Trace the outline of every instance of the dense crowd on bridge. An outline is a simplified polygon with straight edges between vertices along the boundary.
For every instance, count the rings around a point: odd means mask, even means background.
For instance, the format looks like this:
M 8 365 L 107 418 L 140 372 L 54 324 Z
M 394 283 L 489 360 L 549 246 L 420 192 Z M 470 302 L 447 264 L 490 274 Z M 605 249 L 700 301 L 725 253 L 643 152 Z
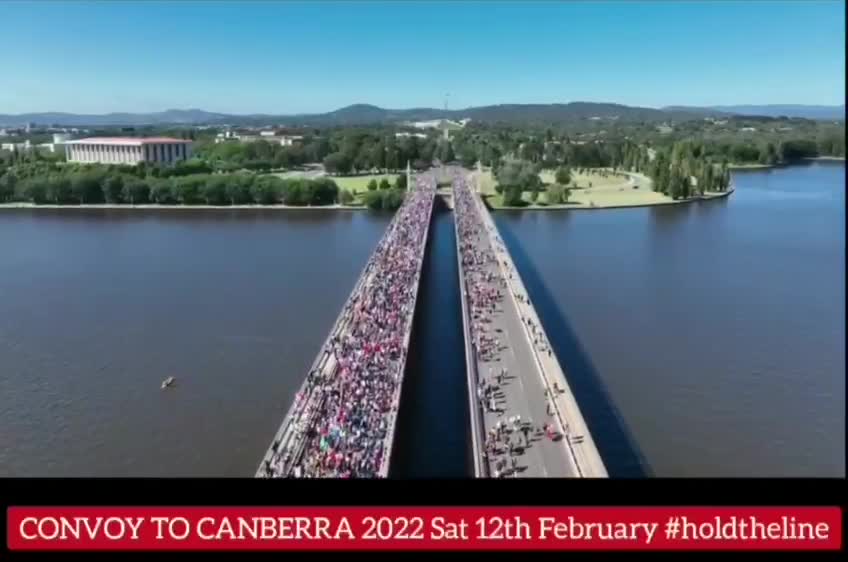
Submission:
M 408 195 L 367 264 L 359 284 L 345 306 L 336 330 L 329 339 L 315 368 L 310 371 L 287 419 L 291 424 L 272 445 L 272 454 L 263 461 L 259 474 L 268 477 L 295 477 L 370 478 L 382 476 L 381 469 L 387 459 L 390 427 L 396 413 L 417 289 L 435 190 L 434 179 L 425 175 Z
M 484 227 L 474 196 L 463 178 L 455 178 L 459 188 L 455 190 L 455 215 L 461 256 L 470 308 L 470 331 L 475 353 L 483 362 L 492 359 L 500 347 L 501 343 L 496 335 L 487 329 L 487 325 L 491 323 L 491 318 L 503 296 L 501 288 L 505 283 L 502 277 L 494 272 L 490 266 L 497 264 L 495 256 L 487 244 L 485 250 L 481 249 L 479 243 Z

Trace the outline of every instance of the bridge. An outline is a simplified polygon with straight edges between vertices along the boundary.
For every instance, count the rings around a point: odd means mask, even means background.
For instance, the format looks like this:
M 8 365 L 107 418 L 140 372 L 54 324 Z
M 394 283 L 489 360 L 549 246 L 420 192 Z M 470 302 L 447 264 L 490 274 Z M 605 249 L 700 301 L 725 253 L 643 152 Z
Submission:
M 527 292 L 486 206 L 463 173 L 457 173 L 453 181 L 455 224 L 457 241 L 471 426 L 474 477 L 608 477 L 607 471 Z
M 437 187 L 436 173 L 416 175 L 414 185 L 408 168 L 409 193 L 364 268 L 255 473 L 258 478 L 303 477 L 384 478 L 388 476 L 421 273 Z M 512 260 L 480 196 L 472 191 L 463 173 L 455 169 L 441 169 L 439 176 L 454 179 L 449 199 L 454 209 L 470 416 L 471 450 L 474 477 L 607 477 L 607 472 Z
M 332 477 L 347 478 L 388 476 L 408 350 L 436 188 L 434 177 L 417 176 L 415 188 L 408 184 L 409 192 L 366 265 L 306 377 L 256 473 L 256 477 Z

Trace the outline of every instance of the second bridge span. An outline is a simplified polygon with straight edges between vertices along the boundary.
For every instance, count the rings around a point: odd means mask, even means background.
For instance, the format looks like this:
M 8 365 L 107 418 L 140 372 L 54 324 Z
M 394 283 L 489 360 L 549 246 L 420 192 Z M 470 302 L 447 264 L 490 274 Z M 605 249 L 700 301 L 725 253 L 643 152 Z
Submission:
M 474 471 L 476 477 L 608 477 L 606 469 L 562 370 L 511 258 L 483 201 L 471 188 L 463 173 L 454 175 L 453 189 L 465 334 Z

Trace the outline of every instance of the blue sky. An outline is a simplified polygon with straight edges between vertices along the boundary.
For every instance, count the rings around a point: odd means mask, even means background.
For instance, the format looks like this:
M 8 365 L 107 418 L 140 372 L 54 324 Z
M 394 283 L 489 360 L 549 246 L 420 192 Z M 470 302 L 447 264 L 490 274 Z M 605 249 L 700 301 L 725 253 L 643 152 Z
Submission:
M 789 103 L 838 104 L 843 102 L 845 75 L 845 4 L 842 0 L 663 2 L 388 2 L 231 2 L 218 1 L 72 2 L 0 0 L 0 26 L 3 30 L 4 57 L 0 70 L 0 113 L 55 111 L 90 113 L 194 108 L 233 113 L 290 113 L 327 111 L 356 102 L 394 108 L 442 106 L 447 92 L 452 108 L 501 103 L 535 103 L 601 101 L 643 106 Z

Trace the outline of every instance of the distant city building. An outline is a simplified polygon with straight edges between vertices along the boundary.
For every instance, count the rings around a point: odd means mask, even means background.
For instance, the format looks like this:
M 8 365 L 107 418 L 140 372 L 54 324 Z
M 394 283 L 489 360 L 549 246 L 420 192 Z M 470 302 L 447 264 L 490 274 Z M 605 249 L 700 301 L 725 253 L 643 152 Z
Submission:
M 413 137 L 417 138 L 426 139 L 428 135 L 421 133 L 399 132 L 395 134 L 396 138 L 404 138 Z
M 19 150 L 27 150 L 30 146 L 29 141 L 23 143 L 4 143 L 0 144 L 0 150 L 8 151 L 13 152 Z
M 408 126 L 420 129 L 434 129 L 441 130 L 445 139 L 449 139 L 449 134 L 451 130 L 458 130 L 464 128 L 466 124 L 471 120 L 466 118 L 459 121 L 460 122 L 444 119 L 407 123 Z
M 261 140 L 273 143 L 278 143 L 282 146 L 291 146 L 303 143 L 303 136 L 297 135 L 281 135 L 277 136 L 275 131 L 260 131 L 259 135 L 247 134 L 241 134 L 228 130 L 224 132 L 218 133 L 215 139 L 215 143 L 232 142 L 255 142 Z
M 171 164 L 189 159 L 192 153 L 192 142 L 188 140 L 161 137 L 155 138 L 111 137 L 95 137 L 65 142 L 68 161 L 82 163 L 120 164 L 135 165 L 144 162 L 166 164 Z
M 240 137 L 231 130 L 227 130 L 216 135 L 215 144 L 230 141 L 238 141 Z
M 282 146 L 292 146 L 302 144 L 303 140 L 303 136 L 297 135 L 285 135 L 280 137 L 279 136 L 279 141 Z

